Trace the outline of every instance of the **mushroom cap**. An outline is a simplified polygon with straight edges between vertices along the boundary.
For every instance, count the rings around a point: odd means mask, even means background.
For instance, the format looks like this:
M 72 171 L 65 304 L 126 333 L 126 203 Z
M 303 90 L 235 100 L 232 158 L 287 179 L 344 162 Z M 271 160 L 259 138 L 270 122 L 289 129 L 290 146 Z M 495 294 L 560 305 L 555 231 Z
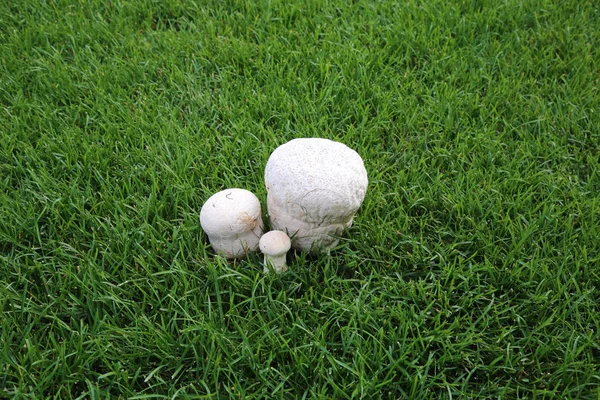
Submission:
M 356 212 L 364 199 L 368 183 L 367 173 L 362 159 L 358 153 L 342 143 L 322 138 L 300 138 L 291 140 L 275 149 L 268 159 L 265 170 L 265 182 L 268 193 L 268 207 L 285 208 L 287 213 L 312 224 L 344 222 L 350 219 Z
M 265 233 L 260 239 L 259 245 L 261 252 L 266 255 L 274 256 L 281 255 L 286 253 L 290 250 L 291 246 L 291 240 L 285 232 L 276 230 Z
M 209 236 L 216 236 L 223 238 L 236 237 L 243 233 L 253 229 L 258 224 L 262 223 L 260 202 L 256 196 L 248 190 L 236 188 L 231 188 L 216 193 L 209 198 L 204 204 L 200 212 L 200 220 L 202 228 Z

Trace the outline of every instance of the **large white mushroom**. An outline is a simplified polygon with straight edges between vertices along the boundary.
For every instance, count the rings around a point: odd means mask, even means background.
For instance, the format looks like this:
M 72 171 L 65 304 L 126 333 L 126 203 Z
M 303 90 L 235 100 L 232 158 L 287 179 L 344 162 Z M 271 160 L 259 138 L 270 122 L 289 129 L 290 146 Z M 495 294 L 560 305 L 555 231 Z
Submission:
M 339 241 L 339 237 L 345 229 L 351 226 L 355 214 L 364 200 L 368 183 L 367 173 L 362 159 L 359 154 L 342 143 L 320 138 L 303 138 L 289 141 L 275 149 L 268 160 L 265 171 L 265 182 L 267 190 L 267 207 L 273 229 L 286 232 L 292 238 L 292 247 L 301 250 L 320 250 L 334 247 Z
M 230 259 L 242 257 L 249 251 L 257 250 L 263 230 L 260 201 L 253 193 L 244 189 L 234 188 L 221 191 L 211 196 L 205 203 L 200 212 L 200 223 L 216 253 Z

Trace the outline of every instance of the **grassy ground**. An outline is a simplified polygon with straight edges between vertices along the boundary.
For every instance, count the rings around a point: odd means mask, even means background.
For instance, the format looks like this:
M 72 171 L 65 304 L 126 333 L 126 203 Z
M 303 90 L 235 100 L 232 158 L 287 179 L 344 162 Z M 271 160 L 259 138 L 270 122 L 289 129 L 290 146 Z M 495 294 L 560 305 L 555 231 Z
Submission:
M 49 1 L 18 0 L 0 2 L 0 398 L 183 398 L 187 397 L 292 398 L 600 398 L 600 8 L 595 0 L 311 1 Z M 354 225 L 330 257 L 294 256 L 289 274 L 265 277 L 258 254 L 230 265 L 213 256 L 199 225 L 198 212 L 209 195 L 228 186 L 252 190 L 264 201 L 263 167 L 272 149 L 294 137 L 326 137 L 346 143 L 364 157 L 371 185 Z

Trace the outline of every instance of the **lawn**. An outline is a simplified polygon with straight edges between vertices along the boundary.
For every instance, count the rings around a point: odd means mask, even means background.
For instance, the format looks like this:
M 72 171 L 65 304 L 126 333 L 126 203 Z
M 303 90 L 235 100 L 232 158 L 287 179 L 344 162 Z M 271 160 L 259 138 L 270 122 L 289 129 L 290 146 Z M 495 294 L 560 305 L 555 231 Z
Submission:
M 399 1 L 259 0 L 255 1 L 11 0 L 0 4 L 0 398 L 255 398 L 518 398 L 599 399 L 600 392 L 600 6 L 596 0 L 403 0 Z M 361 154 L 369 175 L 368 193 L 351 229 L 329 255 L 291 254 L 287 274 L 264 274 L 259 253 L 231 263 L 214 255 L 197 217 L 206 198 L 220 190 L 236 186 L 253 191 L 265 205 L 264 166 L 272 150 L 295 137 L 323 137 L 343 142 Z

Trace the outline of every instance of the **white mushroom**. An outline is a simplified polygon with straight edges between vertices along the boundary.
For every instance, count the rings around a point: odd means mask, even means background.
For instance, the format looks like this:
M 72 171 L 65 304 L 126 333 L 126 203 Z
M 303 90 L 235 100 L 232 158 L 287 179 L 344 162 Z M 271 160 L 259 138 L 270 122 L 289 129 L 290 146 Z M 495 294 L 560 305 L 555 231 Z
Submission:
M 228 258 L 237 258 L 242 257 L 249 251 L 256 251 L 263 229 L 263 223 L 261 215 L 261 206 L 257 197 L 252 193 L 243 189 L 234 188 L 221 191 L 211 196 L 202 207 L 200 214 L 200 221 L 202 228 L 206 233 L 216 253 Z
M 260 249 L 264 256 L 264 273 L 269 272 L 269 265 L 278 273 L 287 271 L 286 256 L 291 247 L 291 240 L 285 232 L 275 230 L 267 233 L 262 236 L 259 243 Z
M 353 218 L 365 197 L 368 182 L 367 173 L 362 158 L 353 150 L 341 143 L 325 139 L 315 138 L 304 138 L 291 140 L 275 149 L 268 160 L 265 171 L 265 182 L 267 190 L 267 207 L 273 229 L 285 231 L 292 239 L 292 247 L 301 250 L 320 250 L 334 247 L 339 241 L 339 237 L 345 229 L 351 226 Z

